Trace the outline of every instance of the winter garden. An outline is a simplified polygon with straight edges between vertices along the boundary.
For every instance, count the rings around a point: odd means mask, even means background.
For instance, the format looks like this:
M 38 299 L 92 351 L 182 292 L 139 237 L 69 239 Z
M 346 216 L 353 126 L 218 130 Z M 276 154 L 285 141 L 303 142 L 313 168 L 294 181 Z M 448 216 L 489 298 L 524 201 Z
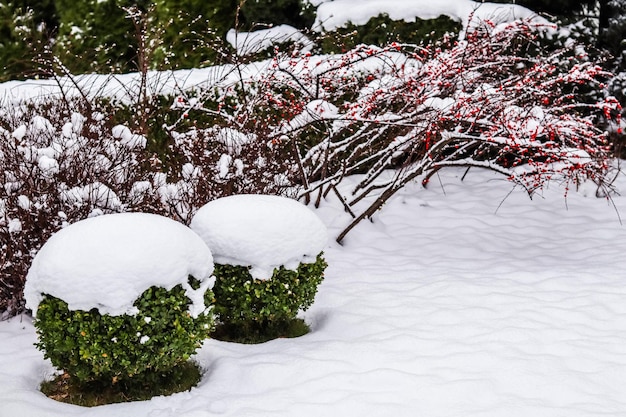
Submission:
M 59 57 L 45 58 L 54 72 L 50 77 L 0 83 L 3 99 L 0 117 L 0 282 L 0 415 L 186 417 L 284 415 L 574 416 L 624 416 L 626 404 L 621 388 L 626 382 L 626 289 L 622 219 L 624 177 L 620 170 L 622 119 L 620 76 L 604 65 L 608 59 L 576 40 L 582 24 L 561 25 L 520 6 L 458 0 L 439 3 L 411 0 L 414 9 L 372 0 L 357 11 L 350 0 L 310 2 L 316 13 L 315 30 L 307 33 L 285 25 L 249 32 L 229 30 L 231 61 L 203 68 L 152 71 L 145 60 L 153 53 L 148 19 L 137 8 L 125 10 L 144 42 L 136 73 L 74 75 Z M 358 42 L 342 51 L 323 52 L 315 36 L 338 32 L 383 14 L 395 21 L 436 18 L 443 14 L 460 28 L 418 43 L 398 39 L 379 45 Z

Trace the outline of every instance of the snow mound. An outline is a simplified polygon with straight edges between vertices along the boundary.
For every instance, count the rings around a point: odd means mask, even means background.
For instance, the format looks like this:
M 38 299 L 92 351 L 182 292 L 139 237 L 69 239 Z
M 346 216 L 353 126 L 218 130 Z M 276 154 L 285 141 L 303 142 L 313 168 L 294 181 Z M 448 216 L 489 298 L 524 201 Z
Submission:
M 201 238 L 187 227 L 173 220 L 153 214 L 135 213 L 123 213 L 99 216 L 80 221 L 60 230 L 46 242 L 36 256 L 27 275 L 24 293 L 27 307 L 35 313 L 44 293 L 67 301 L 70 310 L 90 310 L 95 308 L 102 314 L 116 315 L 137 313 L 134 301 L 147 289 L 154 286 L 170 289 L 181 283 L 191 301 L 190 312 L 195 318 L 206 309 L 202 296 L 208 287 L 212 286 L 213 261 L 211 252 Z M 187 281 L 190 274 L 202 282 L 201 287 L 194 291 Z
M 288 269 L 296 269 L 300 263 L 312 263 L 328 243 L 328 235 L 325 225 L 312 211 L 297 201 L 283 197 L 267 195 L 236 195 L 215 200 L 202 207 L 195 215 L 190 225 L 191 229 L 200 235 L 211 249 L 216 263 L 246 266 L 251 266 L 250 274 L 256 279 L 270 279 L 274 269 L 283 266 Z

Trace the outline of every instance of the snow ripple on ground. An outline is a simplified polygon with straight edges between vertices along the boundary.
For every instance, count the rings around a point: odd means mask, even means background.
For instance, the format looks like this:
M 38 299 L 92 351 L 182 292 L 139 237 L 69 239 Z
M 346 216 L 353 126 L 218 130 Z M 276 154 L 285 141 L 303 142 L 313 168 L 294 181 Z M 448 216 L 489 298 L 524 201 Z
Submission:
M 532 201 L 516 190 L 504 201 L 512 186 L 489 173 L 473 171 L 461 182 L 461 172 L 447 171 L 426 190 L 414 186 L 402 192 L 379 213 L 373 223 L 365 222 L 349 234 L 343 247 L 332 243 L 325 251 L 329 267 L 313 307 L 302 316 L 311 324 L 312 332 L 300 338 L 248 346 L 209 340 L 196 357 L 207 371 L 200 386 L 189 392 L 140 402 L 87 409 L 53 402 L 37 391 L 38 382 L 53 371 L 32 345 L 36 336 L 27 317 L 0 323 L 0 416 L 98 416 L 197 417 L 220 416 L 428 416 L 585 417 L 626 415 L 626 282 L 626 226 L 621 226 L 614 208 L 604 200 L 569 192 L 566 210 L 561 189 L 552 189 Z M 335 201 L 329 200 L 317 211 L 335 235 L 349 220 Z M 614 198 L 618 208 L 626 206 L 623 197 Z

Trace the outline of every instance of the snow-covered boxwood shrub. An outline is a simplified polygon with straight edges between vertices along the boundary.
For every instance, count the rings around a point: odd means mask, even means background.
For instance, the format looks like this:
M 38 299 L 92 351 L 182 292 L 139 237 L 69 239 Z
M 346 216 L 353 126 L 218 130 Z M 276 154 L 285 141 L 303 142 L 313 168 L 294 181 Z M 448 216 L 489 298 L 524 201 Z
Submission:
M 149 385 L 155 378 L 174 371 L 177 365 L 184 364 L 208 336 L 213 328 L 212 302 L 213 266 L 211 252 L 201 239 L 186 226 L 161 216 L 138 213 L 123 213 L 96 217 L 74 223 L 53 235 L 39 251 L 28 273 L 25 289 L 26 305 L 32 309 L 39 340 L 37 345 L 55 366 L 80 383 L 96 382 L 111 385 L 121 383 Z
M 326 228 L 318 217 L 305 206 L 294 200 L 282 197 L 263 195 L 236 195 L 215 200 L 202 207 L 193 218 L 190 227 L 204 239 L 215 257 L 215 311 L 218 325 L 234 328 L 236 333 L 272 331 L 283 323 L 295 319 L 298 312 L 311 306 L 327 265 L 322 255 L 322 251 L 327 242 Z

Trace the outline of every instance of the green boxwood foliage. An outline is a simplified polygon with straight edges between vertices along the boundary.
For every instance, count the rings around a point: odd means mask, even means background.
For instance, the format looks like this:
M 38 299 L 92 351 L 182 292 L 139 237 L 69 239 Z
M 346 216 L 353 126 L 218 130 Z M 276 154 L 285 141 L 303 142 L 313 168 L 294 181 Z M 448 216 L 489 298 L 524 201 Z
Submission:
M 213 289 L 215 295 L 215 307 L 214 311 L 217 319 L 220 323 L 238 326 L 262 326 L 267 323 L 291 320 L 295 318 L 299 310 L 306 310 L 312 305 L 318 286 L 322 282 L 324 271 L 327 265 L 321 252 L 314 263 L 307 264 L 301 263 L 296 270 L 289 270 L 282 267 L 274 269 L 272 278 L 267 280 L 253 279 L 249 272 L 250 267 L 221 264 L 215 264 L 214 274 L 217 280 Z
M 32 78 L 46 74 L 45 68 L 41 68 L 41 59 L 45 52 L 50 40 L 49 38 L 50 24 L 54 22 L 54 5 L 49 1 L 34 2 L 26 1 L 11 1 L 0 3 L 0 83 L 13 79 L 21 79 Z M 39 9 L 31 10 L 36 5 Z
M 71 311 L 63 300 L 47 295 L 39 305 L 35 321 L 39 341 L 36 345 L 51 361 L 54 366 L 63 370 L 80 383 L 101 382 L 110 384 L 132 382 L 134 386 L 141 384 L 148 386 L 159 379 L 160 375 L 169 373 L 176 367 L 186 362 L 213 330 L 213 314 L 210 310 L 196 318 L 191 317 L 188 311 L 190 302 L 180 284 L 169 290 L 159 287 L 150 287 L 133 304 L 139 309 L 139 314 L 114 316 L 100 314 L 95 308 L 89 311 Z M 213 303 L 213 293 L 208 289 L 205 295 L 205 306 Z

